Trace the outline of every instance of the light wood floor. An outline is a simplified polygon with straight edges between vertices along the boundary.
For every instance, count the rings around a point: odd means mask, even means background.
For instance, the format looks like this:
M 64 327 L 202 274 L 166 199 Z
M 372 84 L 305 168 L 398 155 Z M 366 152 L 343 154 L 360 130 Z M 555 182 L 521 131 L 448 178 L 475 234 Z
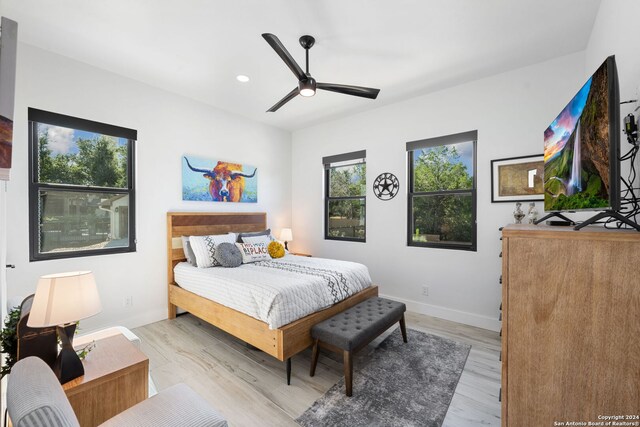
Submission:
M 310 350 L 293 357 L 291 386 L 286 385 L 284 364 L 258 350 L 248 348 L 244 343 L 189 314 L 185 314 L 174 320 L 165 320 L 138 328 L 133 331 L 142 339 L 142 350 L 149 356 L 151 374 L 159 390 L 180 382 L 186 383 L 200 394 L 227 418 L 231 426 L 297 426 L 295 419 L 342 377 L 342 362 L 328 353 L 321 354 L 315 376 L 309 378 Z M 498 399 L 500 384 L 500 364 L 499 360 L 500 339 L 497 333 L 413 313 L 407 313 L 407 327 L 471 344 L 472 348 L 444 423 L 448 427 L 479 426 L 500 426 L 500 406 Z M 375 346 L 390 333 L 399 333 L 396 326 L 370 345 Z M 354 369 L 358 368 L 360 361 L 357 357 L 354 362 Z M 364 348 L 360 354 L 368 352 Z

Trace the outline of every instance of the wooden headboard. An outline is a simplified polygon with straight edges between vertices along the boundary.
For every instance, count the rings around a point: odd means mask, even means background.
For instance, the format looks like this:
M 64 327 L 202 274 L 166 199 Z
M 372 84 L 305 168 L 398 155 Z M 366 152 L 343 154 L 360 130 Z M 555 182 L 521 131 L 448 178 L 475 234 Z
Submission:
M 185 260 L 181 237 L 183 236 L 225 234 L 229 232 L 251 232 L 262 231 L 266 229 L 266 213 L 261 212 L 255 213 L 247 213 L 191 212 L 167 212 L 167 221 L 168 285 L 175 284 L 173 269 L 177 263 Z

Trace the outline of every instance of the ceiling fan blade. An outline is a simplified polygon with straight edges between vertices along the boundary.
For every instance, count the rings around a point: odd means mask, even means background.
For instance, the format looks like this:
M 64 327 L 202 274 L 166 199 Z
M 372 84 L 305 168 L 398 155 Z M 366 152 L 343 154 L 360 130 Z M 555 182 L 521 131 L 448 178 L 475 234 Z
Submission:
M 299 94 L 299 90 L 297 86 L 289 93 L 277 103 L 268 110 L 266 111 L 269 112 L 275 112 L 280 108 Z
M 328 83 L 317 83 L 317 89 L 320 89 L 350 95 L 372 99 L 376 99 L 380 91 L 380 89 L 371 88 L 348 85 L 344 85 Z
M 263 33 L 262 36 L 276 52 L 280 57 L 296 76 L 298 80 L 302 80 L 306 78 L 306 75 L 302 68 L 300 67 L 277 37 L 275 35 L 268 33 Z

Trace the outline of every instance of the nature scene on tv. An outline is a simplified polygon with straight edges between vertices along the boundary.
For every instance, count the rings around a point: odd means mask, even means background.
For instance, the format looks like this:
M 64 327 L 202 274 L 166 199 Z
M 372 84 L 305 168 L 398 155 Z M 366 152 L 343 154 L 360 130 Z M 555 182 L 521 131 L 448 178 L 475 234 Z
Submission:
M 544 155 L 545 167 L 544 171 L 545 211 L 592 209 L 609 207 L 610 166 L 609 159 L 609 101 L 607 67 L 605 61 L 545 131 L 544 136 L 545 144 Z

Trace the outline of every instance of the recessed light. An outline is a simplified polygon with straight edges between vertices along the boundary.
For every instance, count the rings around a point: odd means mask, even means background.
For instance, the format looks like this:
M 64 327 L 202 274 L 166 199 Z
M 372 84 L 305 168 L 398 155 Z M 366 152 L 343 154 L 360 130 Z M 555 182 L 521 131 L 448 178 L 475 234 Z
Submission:
M 237 75 L 236 78 L 238 81 L 244 83 L 249 82 L 250 78 L 248 76 L 244 75 Z

